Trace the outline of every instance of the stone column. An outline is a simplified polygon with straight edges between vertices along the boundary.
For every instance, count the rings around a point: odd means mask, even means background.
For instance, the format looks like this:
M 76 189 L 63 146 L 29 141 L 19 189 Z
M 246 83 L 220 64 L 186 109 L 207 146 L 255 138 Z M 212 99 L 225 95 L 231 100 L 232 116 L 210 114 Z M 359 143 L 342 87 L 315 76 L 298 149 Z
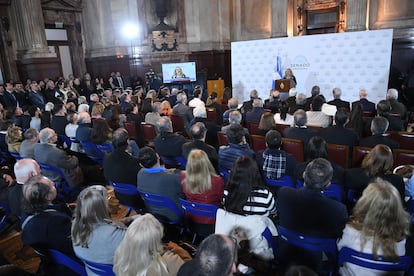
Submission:
M 287 24 L 288 4 L 288 0 L 271 0 L 271 6 L 272 10 L 271 15 L 271 37 L 286 37 L 287 35 Z
M 367 6 L 367 0 L 347 0 L 346 3 L 346 11 L 347 9 L 346 16 L 346 31 L 362 31 L 366 30 Z
M 15 0 L 10 2 L 14 12 L 17 32 L 16 38 L 17 40 L 17 52 L 18 59 L 23 60 L 37 58 L 45 58 L 56 57 L 56 53 L 50 53 L 48 49 L 45 32 L 45 27 L 40 0 Z

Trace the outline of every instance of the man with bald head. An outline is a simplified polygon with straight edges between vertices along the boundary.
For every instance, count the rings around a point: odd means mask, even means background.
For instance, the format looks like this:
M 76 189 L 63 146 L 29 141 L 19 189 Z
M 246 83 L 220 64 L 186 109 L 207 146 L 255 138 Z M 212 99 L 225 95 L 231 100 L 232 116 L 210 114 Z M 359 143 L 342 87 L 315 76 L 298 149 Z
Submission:
M 233 275 L 233 273 L 237 272 L 236 264 L 237 260 L 237 246 L 228 236 L 219 234 L 212 234 L 203 240 L 203 241 L 198 248 L 196 257 L 182 266 L 176 275 L 180 276 L 184 276 L 188 275 L 197 276 Z
M 16 178 L 16 184 L 10 190 L 8 195 L 9 205 L 12 213 L 20 218 L 22 215 L 22 210 L 21 205 L 23 184 L 32 177 L 41 174 L 41 170 L 40 167 L 36 161 L 32 159 L 21 159 L 16 162 L 14 166 L 14 171 Z

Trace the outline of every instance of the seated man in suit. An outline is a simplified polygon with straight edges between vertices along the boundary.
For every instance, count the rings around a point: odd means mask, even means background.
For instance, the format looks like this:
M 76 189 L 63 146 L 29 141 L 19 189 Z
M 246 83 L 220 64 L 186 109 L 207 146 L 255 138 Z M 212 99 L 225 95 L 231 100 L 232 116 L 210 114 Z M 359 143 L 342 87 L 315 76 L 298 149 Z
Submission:
M 328 102 L 328 104 L 333 105 L 335 105 L 337 108 L 338 111 L 340 108 L 344 108 L 349 111 L 350 111 L 350 104 L 348 101 L 344 101 L 340 99 L 342 93 L 340 88 L 334 88 L 332 92 L 333 96 L 334 99 Z
M 237 245 L 228 236 L 220 234 L 212 234 L 203 240 L 203 241 L 198 248 L 196 257 L 182 266 L 176 275 L 180 276 L 195 275 L 199 276 L 218 275 L 222 275 L 227 276 L 234 275 L 233 273 L 237 272 L 236 266 L 237 260 Z
M 407 111 L 407 107 L 402 103 L 398 101 L 398 90 L 393 88 L 391 88 L 387 90 L 386 100 L 389 101 L 389 102 L 391 106 L 391 113 L 395 114 L 399 114 L 401 119 L 404 120 L 406 119 Z
M 315 130 L 311 128 L 307 128 L 306 123 L 307 125 L 307 115 L 305 111 L 301 109 L 298 109 L 294 114 L 294 122 L 295 126 L 293 127 L 289 127 L 284 130 L 284 137 L 294 139 L 302 140 L 304 144 L 305 148 L 308 143 L 310 139 L 311 138 L 317 134 L 316 130 Z
M 229 171 L 233 166 L 233 165 L 237 158 L 241 156 L 246 155 L 254 159 L 254 152 L 250 148 L 246 141 L 244 134 L 245 134 L 244 130 L 242 126 L 237 124 L 233 124 L 227 131 L 227 138 L 230 146 L 224 146 L 220 147 L 219 152 L 219 167 Z
M 276 206 L 279 216 L 280 225 L 290 230 L 303 235 L 325 238 L 338 238 L 342 235 L 342 231 L 347 221 L 348 217 L 346 206 L 340 202 L 334 200 L 324 196 L 321 192 L 326 187 L 330 185 L 333 173 L 333 169 L 328 160 L 321 158 L 317 158 L 308 164 L 304 173 L 304 187 L 300 189 L 296 189 L 288 187 L 282 187 L 279 191 Z M 278 254 L 281 265 L 288 265 L 293 259 L 298 264 L 304 264 L 316 270 L 318 270 L 322 258 L 322 254 L 316 254 L 283 242 L 280 246 Z
M 140 166 L 138 158 L 133 156 L 128 153 L 129 140 L 129 136 L 127 131 L 123 128 L 119 128 L 114 131 L 112 138 L 112 143 L 115 150 L 105 158 L 103 162 L 103 168 L 105 179 L 109 181 L 126 184 L 131 184 L 136 186 L 137 180 L 137 175 L 139 171 L 142 167 Z M 122 195 L 116 192 L 115 191 L 117 199 L 119 199 L 121 203 L 131 206 L 143 207 L 136 204 L 137 197 L 126 195 Z M 137 200 L 141 201 L 140 198 Z
M 184 125 L 186 129 L 187 131 L 190 123 L 193 118 L 193 115 L 192 110 L 187 104 L 187 98 L 186 93 L 182 92 L 177 95 L 177 102 L 173 107 L 173 114 L 181 116 L 183 119 Z
M 247 112 L 245 115 L 245 121 L 246 123 L 253 122 L 260 122 L 261 117 L 265 111 L 263 107 L 263 102 L 261 98 L 257 98 L 253 100 L 252 106 L 252 110 Z
M 388 130 L 391 131 L 404 131 L 404 125 L 403 121 L 399 118 L 395 117 L 390 114 L 391 112 L 391 105 L 389 101 L 385 100 L 382 100 L 378 102 L 377 107 L 377 112 L 378 116 L 382 116 L 388 120 L 389 124 Z
M 36 144 L 34 152 L 36 162 L 42 163 L 56 167 L 61 169 L 69 186 L 73 187 L 82 186 L 84 179 L 82 171 L 79 165 L 78 158 L 74 156 L 68 155 L 65 151 L 60 149 L 56 147 L 57 135 L 53 129 L 45 128 L 40 131 L 39 136 L 40 144 Z M 44 172 L 44 174 L 53 180 L 60 178 L 55 174 L 51 174 L 48 172 Z
M 193 111 L 194 119 L 190 122 L 190 128 L 194 123 L 199 122 L 203 123 L 207 129 L 206 138 L 206 143 L 217 148 L 218 148 L 218 138 L 217 133 L 220 129 L 220 127 L 214 122 L 213 122 L 207 118 L 207 112 L 205 107 L 197 107 L 193 109 Z
M 16 179 L 16 183 L 10 190 L 8 194 L 9 207 L 10 207 L 12 213 L 18 217 L 23 218 L 23 212 L 21 204 L 22 202 L 22 196 L 23 184 L 32 177 L 41 174 L 41 170 L 40 167 L 36 161 L 32 159 L 21 159 L 16 162 L 14 166 L 14 171 Z
M 255 89 L 254 89 L 250 91 L 250 100 L 243 102 L 241 109 L 240 109 L 242 114 L 246 114 L 247 112 L 252 110 L 253 106 L 253 103 L 254 99 L 258 98 L 258 91 Z
M 388 146 L 392 149 L 395 149 L 400 147 L 399 143 L 395 141 L 390 139 L 384 135 L 387 130 L 389 126 L 389 122 L 388 121 L 385 117 L 377 116 L 372 119 L 371 124 L 371 128 L 372 136 L 361 139 L 359 145 L 365 147 L 374 147 L 378 144 L 383 144 Z
M 145 147 L 140 150 L 139 161 L 143 167 L 139 172 L 137 178 L 137 188 L 141 191 L 168 197 L 176 204 L 180 210 L 181 206 L 179 202 L 179 198 L 183 198 L 184 196 L 182 189 L 180 174 L 180 170 L 168 170 L 160 165 L 160 158 L 156 152 L 151 147 Z M 175 214 L 170 209 L 154 206 L 146 206 L 149 212 L 166 217 L 169 219 L 173 220 L 177 218 Z
M 91 127 L 91 118 L 88 112 L 80 112 L 78 115 L 78 127 L 76 131 L 76 140 L 83 142 L 84 141 L 90 141 L 91 137 L 92 128 Z
M 360 100 L 353 102 L 352 105 L 356 104 L 354 103 L 359 103 L 362 105 L 363 109 L 363 111 L 370 112 L 374 112 L 375 110 L 375 103 L 372 102 L 367 99 L 367 93 L 366 89 L 360 89 L 359 94 L 359 96 Z
M 218 154 L 216 149 L 212 146 L 206 143 L 205 141 L 207 130 L 206 126 L 201 122 L 196 122 L 190 129 L 191 136 L 193 140 L 185 143 L 182 147 L 182 156 L 187 160 L 189 154 L 191 150 L 195 149 L 199 149 L 204 151 L 207 155 L 214 168 L 218 171 Z
M 237 110 L 235 110 L 231 112 L 229 116 L 229 124 L 225 126 L 222 127 L 221 130 L 224 134 L 226 134 L 228 129 L 233 125 L 241 125 L 242 120 L 242 116 L 240 112 Z M 244 135 L 246 139 L 247 143 L 249 140 L 249 133 L 248 129 L 243 127 L 244 131 Z
M 349 120 L 349 112 L 345 109 L 339 109 L 335 114 L 335 125 L 320 129 L 319 134 L 327 143 L 334 144 L 347 145 L 351 147 L 357 145 L 358 145 L 358 135 L 353 131 L 344 127 Z
M 159 133 L 154 140 L 154 144 L 156 152 L 161 156 L 172 157 L 176 157 L 181 156 L 182 152 L 182 145 L 188 141 L 181 135 L 173 132 L 172 124 L 168 117 L 163 117 L 158 120 L 156 127 Z
M 68 215 L 50 207 L 57 194 L 54 183 L 49 179 L 40 175 L 38 175 L 29 179 L 23 186 L 23 192 L 24 202 L 27 207 L 28 214 L 31 214 L 24 221 L 22 227 L 22 240 L 25 245 L 28 245 L 45 254 L 47 249 L 55 249 L 76 260 L 76 257 L 72 247 L 71 236 L 71 217 Z M 59 266 L 52 262 L 45 262 L 42 267 L 46 275 L 72 275 L 74 274 L 67 274 L 71 271 L 65 267 Z
M 256 159 L 259 167 L 263 172 L 267 178 L 272 179 L 277 179 L 282 177 L 286 175 L 293 176 L 295 175 L 294 171 L 297 165 L 297 162 L 291 154 L 289 154 L 282 150 L 280 148 L 282 144 L 282 138 L 280 133 L 276 130 L 269 130 L 266 134 L 265 138 L 266 142 L 267 149 L 261 151 L 256 154 Z
M 230 98 L 228 101 L 227 106 L 228 104 L 228 110 L 226 110 L 223 114 L 223 123 L 227 123 L 229 120 L 230 113 L 233 111 L 237 111 L 238 107 L 238 100 L 235 98 Z
M 36 129 L 32 128 L 28 128 L 23 134 L 24 138 L 23 142 L 21 144 L 19 152 L 21 157 L 24 158 L 34 158 L 34 146 L 38 143 L 39 139 L 39 133 Z

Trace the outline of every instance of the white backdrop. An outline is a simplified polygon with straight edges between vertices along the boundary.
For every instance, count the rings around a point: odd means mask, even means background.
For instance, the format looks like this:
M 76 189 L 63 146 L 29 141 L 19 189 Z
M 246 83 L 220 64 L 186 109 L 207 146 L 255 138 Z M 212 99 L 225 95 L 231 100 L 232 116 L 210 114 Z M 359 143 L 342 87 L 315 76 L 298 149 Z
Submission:
M 332 99 L 332 88 L 339 87 L 342 91 L 342 99 L 350 101 L 357 101 L 359 89 L 364 88 L 368 91 L 368 99 L 376 103 L 380 100 L 385 98 L 387 88 L 391 56 L 393 29 L 385 30 L 316 35 L 235 42 L 231 44 L 232 81 L 233 85 L 233 95 L 241 102 L 248 99 L 250 90 L 255 89 L 259 92 L 260 97 L 267 100 L 273 80 L 281 78 L 278 72 L 283 73 L 286 68 L 291 68 L 296 76 L 298 93 L 305 93 L 309 98 L 312 85 L 319 85 L 322 93 L 328 101 Z

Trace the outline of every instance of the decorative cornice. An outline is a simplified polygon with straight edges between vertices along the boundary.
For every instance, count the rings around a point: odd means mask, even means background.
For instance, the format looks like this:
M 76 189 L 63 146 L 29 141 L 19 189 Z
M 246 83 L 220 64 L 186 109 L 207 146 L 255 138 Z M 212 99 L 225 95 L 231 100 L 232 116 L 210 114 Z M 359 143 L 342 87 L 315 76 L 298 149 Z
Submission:
M 42 9 L 47 10 L 65 11 L 74 12 L 81 12 L 82 10 L 82 0 L 41 0 Z

